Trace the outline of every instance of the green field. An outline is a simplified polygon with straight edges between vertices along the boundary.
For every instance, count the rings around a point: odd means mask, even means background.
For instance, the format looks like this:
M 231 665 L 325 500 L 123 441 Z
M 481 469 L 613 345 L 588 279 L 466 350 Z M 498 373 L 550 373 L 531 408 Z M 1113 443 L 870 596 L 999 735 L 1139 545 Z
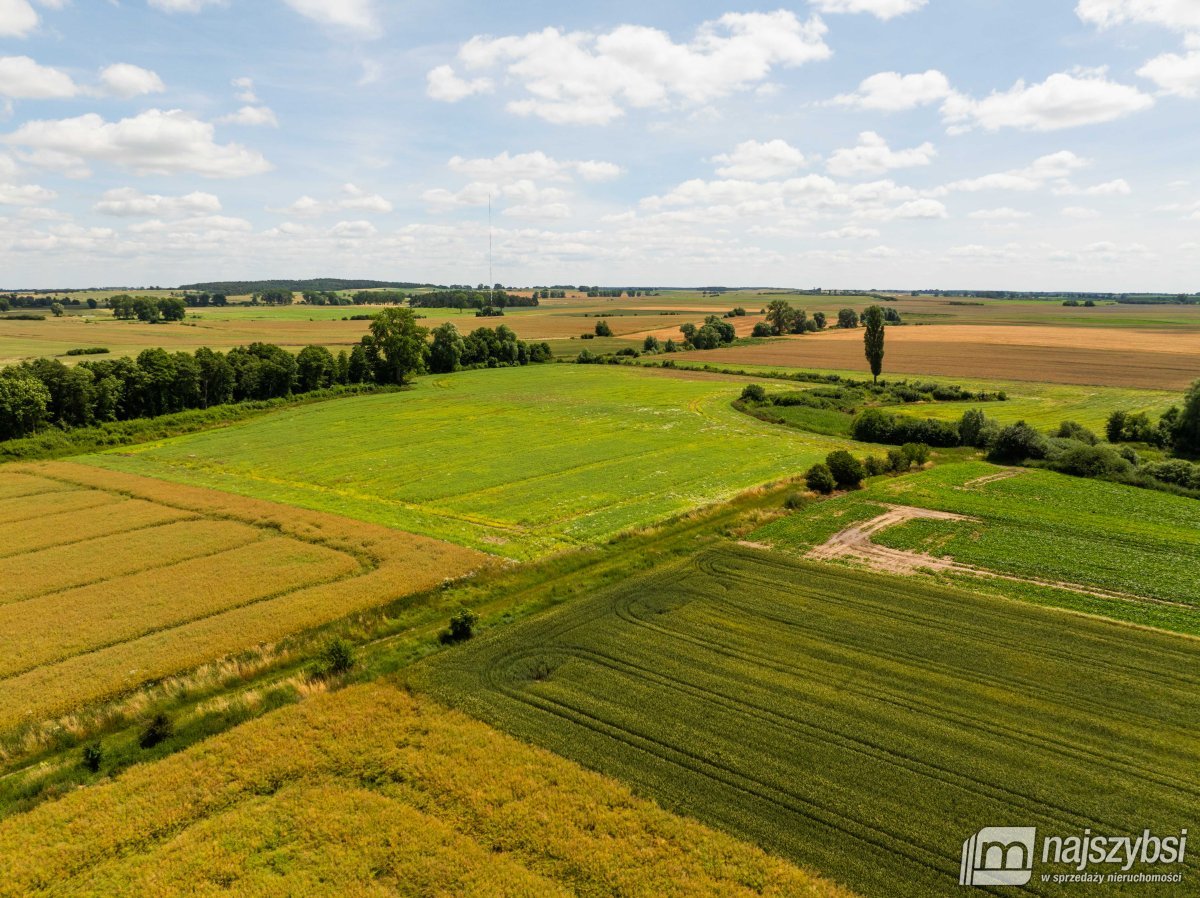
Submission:
M 326 511 L 449 540 L 509 557 L 528 558 L 567 547 L 590 544 L 780 478 L 797 475 L 845 441 L 778 429 L 732 410 L 742 383 L 631 368 L 556 365 L 471 372 L 422 379 L 412 392 L 350 399 L 290 409 L 225 428 L 88 457 L 90 464 Z
M 1066 583 L 1144 598 L 1142 603 L 1071 594 L 1057 589 L 1049 602 L 1134 622 L 1200 635 L 1200 503 L 1189 499 L 1097 480 L 1080 479 L 1036 469 L 1021 469 L 1004 478 L 981 484 L 974 481 L 1003 473 L 1004 469 L 982 462 L 961 462 L 902 478 L 877 480 L 866 490 L 819 504 L 760 528 L 752 537 L 791 553 L 803 554 L 850 526 L 882 514 L 886 503 L 957 513 L 976 519 L 964 522 L 915 520 L 878 532 L 872 540 L 881 546 L 951 557 L 959 563 L 1025 578 Z M 1016 588 L 1021 596 L 1029 592 L 1018 584 L 989 583 L 994 587 Z
M 873 897 L 956 895 L 962 840 L 984 825 L 1036 825 L 1051 831 L 1141 832 L 1144 827 L 1175 831 L 1191 822 L 1200 797 L 1194 774 L 1200 761 L 1197 644 L 1192 640 L 934 587 L 922 582 L 794 561 L 759 551 L 731 548 L 706 552 L 687 565 L 641 578 L 426 662 L 409 676 L 415 685 L 504 729 L 628 782 L 666 806 L 725 829 Z M 1022 894 L 1073 894 L 1068 886 L 1057 892 L 1043 886 Z M 1190 860 L 1187 877 L 1200 873 Z

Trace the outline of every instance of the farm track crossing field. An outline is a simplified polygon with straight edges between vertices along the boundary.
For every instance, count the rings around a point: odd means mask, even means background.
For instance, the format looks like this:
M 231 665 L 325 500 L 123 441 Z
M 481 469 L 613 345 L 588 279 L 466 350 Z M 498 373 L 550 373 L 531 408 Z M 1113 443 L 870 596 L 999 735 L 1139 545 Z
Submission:
M 1045 581 L 1061 582 L 1143 598 L 1145 603 L 1080 596 L 1070 600 L 1071 607 L 1138 623 L 1200 634 L 1200 501 L 1096 480 L 1081 479 L 1032 468 L 1009 471 L 981 462 L 963 462 L 904 477 L 877 481 L 863 491 L 822 503 L 759 529 L 751 538 L 802 555 L 852 525 L 877 517 L 889 503 L 969 516 L 971 521 L 912 520 L 873 534 L 873 542 L 892 549 L 921 552 L 999 573 Z
M 112 895 L 379 896 L 407 895 L 512 896 L 636 895 L 669 898 L 854 898 L 848 892 L 698 823 L 673 816 L 618 784 L 549 753 L 520 743 L 460 714 L 386 685 L 359 686 L 272 714 L 161 762 L 136 767 L 112 782 L 81 791 L 0 824 L 0 896 Z
M 1200 793 L 1193 773 L 1200 762 L 1197 641 L 935 587 L 924 582 L 794 561 L 770 553 L 732 547 L 703 554 L 684 568 L 668 568 L 423 662 L 409 674 L 413 684 L 501 728 L 632 784 L 637 791 L 873 896 L 896 898 L 956 895 L 963 839 L 985 825 L 1037 826 L 1044 832 L 1140 833 L 1144 827 L 1176 832 L 1191 821 Z M 1036 880 L 1016 895 L 1075 894 Z M 1200 864 L 1189 857 L 1184 877 L 1200 876 Z M 1115 884 L 1106 894 L 1142 894 Z
M 479 566 L 485 557 L 455 546 L 339 518 L 73 464 L 61 463 L 0 468 L 0 482 L 11 487 L 0 501 L 0 517 L 9 522 L 0 549 L 0 732 L 60 714 L 168 675 L 429 588 Z M 27 515 L 40 506 L 57 512 L 48 516 Z
M 521 559 L 607 539 L 620 532 L 728 498 L 740 491 L 799 473 L 847 441 L 779 429 L 731 409 L 744 383 L 709 376 L 608 366 L 547 365 L 423 378 L 411 392 L 348 399 L 282 411 L 240 425 L 88 457 L 88 463 L 349 516 Z
M 1200 375 L 1200 334 L 1186 331 L 1157 332 L 1126 329 L 1103 330 L 1098 328 L 937 325 L 888 328 L 884 369 L 890 375 L 930 375 L 1183 391 Z M 778 367 L 865 370 L 861 329 L 790 338 L 687 355 L 690 360 L 720 365 L 751 364 Z

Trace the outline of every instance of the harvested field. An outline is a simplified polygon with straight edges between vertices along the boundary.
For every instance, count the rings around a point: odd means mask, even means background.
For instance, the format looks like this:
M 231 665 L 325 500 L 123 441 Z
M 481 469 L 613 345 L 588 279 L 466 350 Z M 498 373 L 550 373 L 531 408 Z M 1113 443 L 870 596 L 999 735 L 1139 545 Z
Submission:
M 432 703 L 382 684 L 322 696 L 251 723 L 166 760 L 132 769 L 113 782 L 80 791 L 0 824 L 0 896 L 113 895 L 393 896 L 397 895 L 514 896 L 628 895 L 685 898 L 853 898 L 850 893 L 755 848 L 633 796 L 627 787 Z
M 59 714 L 177 672 L 429 588 L 477 567 L 484 559 L 474 552 L 424 538 L 329 516 L 67 463 L 4 468 L 0 479 L 47 492 L 6 499 L 0 503 L 35 502 L 59 510 L 66 499 L 75 510 L 25 520 L 0 547 L 0 731 Z
M 496 726 L 628 782 L 641 793 L 877 898 L 923 898 L 962 895 L 958 880 L 963 839 L 997 820 L 1054 832 L 1179 832 L 1200 800 L 1193 772 L 1200 765 L 1199 642 L 936 586 L 926 581 L 798 561 L 758 550 L 728 547 L 625 583 L 425 661 L 410 675 L 418 687 Z M 1038 885 L 1031 895 L 1072 895 L 1078 887 Z M 1200 862 L 1189 856 L 1182 870 L 1186 883 L 1200 875 Z M 1112 895 L 1146 894 L 1139 887 L 1110 886 Z
M 894 375 L 933 375 L 1164 390 L 1183 390 L 1200 377 L 1200 334 L 1182 331 L 1167 332 L 1093 328 L 931 325 L 888 329 L 884 372 Z M 817 335 L 786 338 L 759 345 L 689 353 L 686 359 L 713 364 L 842 369 L 866 371 L 861 331 L 833 331 Z

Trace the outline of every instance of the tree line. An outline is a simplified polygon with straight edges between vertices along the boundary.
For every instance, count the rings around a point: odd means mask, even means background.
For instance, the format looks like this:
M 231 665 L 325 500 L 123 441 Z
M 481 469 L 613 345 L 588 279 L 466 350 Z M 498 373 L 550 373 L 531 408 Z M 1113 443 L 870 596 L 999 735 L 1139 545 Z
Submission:
M 536 296 L 527 297 L 509 293 L 502 289 L 489 290 L 485 289 L 435 291 L 413 295 L 408 299 L 411 308 L 429 308 L 482 309 L 492 307 L 502 309 L 512 307 L 537 307 L 540 299 Z
M 187 307 L 186 302 L 182 299 L 171 297 L 162 298 L 147 296 L 134 297 L 127 295 L 120 295 L 109 298 L 108 304 L 115 318 L 125 320 L 135 319 L 148 323 L 172 322 L 185 320 Z
M 432 333 L 417 324 L 415 313 L 407 309 L 388 309 L 373 318 L 370 332 L 348 352 L 342 349 L 336 356 L 323 346 L 307 346 L 295 355 L 274 344 L 256 343 L 224 353 L 202 348 L 193 353 L 146 349 L 135 358 L 85 361 L 72 368 L 46 357 L 0 369 L 0 440 L 28 436 L 47 426 L 67 428 L 156 416 L 238 402 L 274 399 L 348 384 L 400 385 L 427 371 L 442 373 L 470 367 L 504 367 L 551 361 L 548 344 L 525 344 L 507 327 L 477 329 L 463 339 L 450 323 Z

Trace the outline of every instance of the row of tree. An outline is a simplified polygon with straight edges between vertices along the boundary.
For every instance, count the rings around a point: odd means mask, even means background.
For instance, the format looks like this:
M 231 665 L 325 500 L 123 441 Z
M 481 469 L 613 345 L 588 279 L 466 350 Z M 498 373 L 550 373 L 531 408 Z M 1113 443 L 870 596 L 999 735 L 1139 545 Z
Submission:
M 135 319 L 149 323 L 182 321 L 186 317 L 187 305 L 183 299 L 172 297 L 163 297 L 119 295 L 109 298 L 108 303 L 115 318 L 128 320 Z
M 482 309 L 486 307 L 504 308 L 513 307 L 536 307 L 540 304 L 537 296 L 528 297 L 516 294 L 511 294 L 502 289 L 489 290 L 485 288 L 478 290 L 463 290 L 435 291 L 413 295 L 409 299 L 409 305 L 413 308 L 429 308 Z
M 203 348 L 193 353 L 146 349 L 135 359 L 89 360 L 73 367 L 45 358 L 0 369 L 0 440 L 27 436 L 48 425 L 66 428 L 155 416 L 234 402 L 272 399 L 347 384 L 403 384 L 425 371 L 447 372 L 469 367 L 503 367 L 550 361 L 548 344 L 527 345 L 506 327 L 477 329 L 463 339 L 450 323 L 435 330 L 432 339 L 409 309 L 388 309 L 373 318 L 370 331 L 351 351 L 334 354 L 322 346 L 308 346 L 295 355 L 278 346 L 259 342 L 222 353 Z

